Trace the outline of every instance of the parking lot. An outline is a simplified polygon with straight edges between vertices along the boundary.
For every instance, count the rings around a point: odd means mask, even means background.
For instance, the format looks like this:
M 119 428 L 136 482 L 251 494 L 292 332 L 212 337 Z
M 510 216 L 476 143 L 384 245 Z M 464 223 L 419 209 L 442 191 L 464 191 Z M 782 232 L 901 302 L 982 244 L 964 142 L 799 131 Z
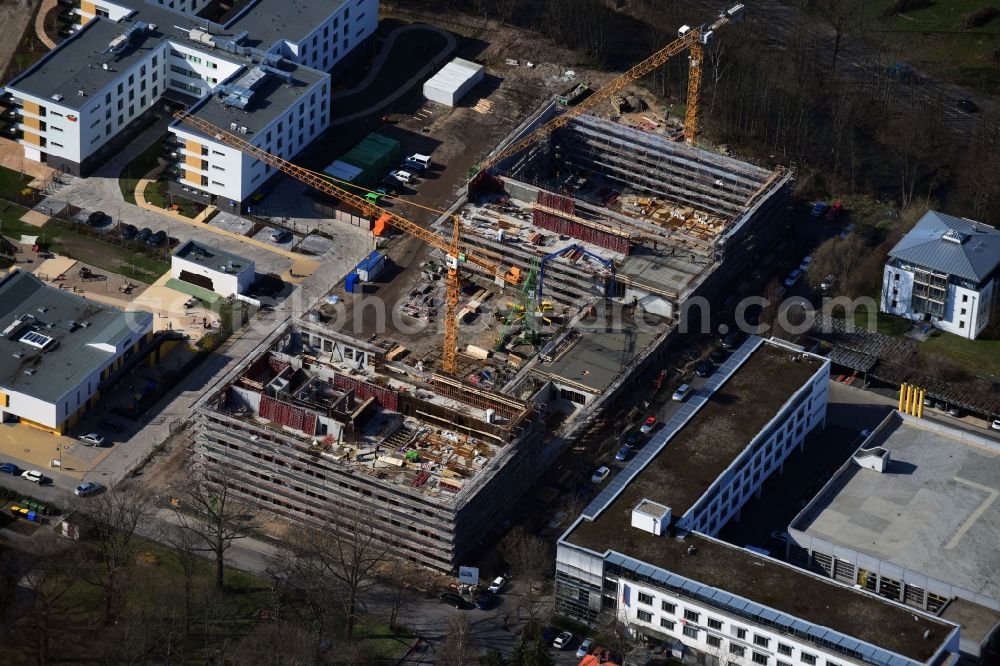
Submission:
M 272 245 L 277 248 L 290 251 L 303 237 L 273 226 L 266 226 L 251 237 L 255 240 Z M 281 240 L 274 240 L 279 237 Z
M 226 212 L 220 211 L 208 221 L 208 225 L 216 228 L 221 229 L 230 233 L 242 236 L 248 235 L 254 224 L 249 220 Z

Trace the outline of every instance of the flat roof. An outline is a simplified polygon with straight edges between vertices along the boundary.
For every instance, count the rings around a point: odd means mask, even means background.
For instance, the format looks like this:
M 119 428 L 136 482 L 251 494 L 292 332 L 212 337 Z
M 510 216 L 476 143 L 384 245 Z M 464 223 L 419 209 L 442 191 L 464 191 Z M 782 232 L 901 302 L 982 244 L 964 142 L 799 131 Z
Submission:
M 213 268 L 217 268 L 224 265 L 230 266 L 238 272 L 243 272 L 246 268 L 254 268 L 254 262 L 236 254 L 199 242 L 189 240 L 184 243 L 174 252 L 173 256 Z
M 993 501 L 1000 493 L 1000 443 L 990 447 L 963 439 L 963 432 L 896 416 L 870 438 L 865 447 L 877 445 L 889 450 L 892 463 L 884 474 L 852 464 L 842 468 L 792 527 L 810 536 L 830 542 L 996 600 L 1000 602 L 1000 551 L 997 547 L 1000 530 L 1000 502 Z
M 685 539 L 657 536 L 631 526 L 630 513 L 644 498 L 671 507 L 678 517 L 694 504 L 791 397 L 804 387 L 823 361 L 808 354 L 795 363 L 789 359 L 789 349 L 762 343 L 709 397 L 687 423 L 674 432 L 664 448 L 605 506 L 586 510 L 583 518 L 563 540 L 601 554 L 612 551 L 885 649 L 922 661 L 931 658 L 952 627 L 921 615 L 915 620 L 913 611 L 802 570 L 695 533 Z M 922 634 L 929 628 L 940 641 L 926 641 Z
M 636 357 L 645 350 L 661 330 L 652 326 L 640 327 L 623 320 L 619 331 L 588 330 L 586 321 L 580 325 L 581 335 L 573 342 L 571 347 L 550 363 L 540 362 L 534 368 L 535 372 L 578 385 L 593 392 L 602 392 L 621 374 L 628 369 Z
M 125 312 L 103 304 L 93 302 L 69 292 L 48 285 L 30 273 L 16 270 L 0 280 L 0 330 L 5 330 L 21 315 L 31 315 L 25 324 L 0 337 L 0 389 L 16 391 L 50 403 L 57 401 L 76 387 L 111 357 L 114 353 L 94 346 L 98 344 L 117 346 L 128 336 L 148 329 L 152 315 L 145 312 Z M 32 339 L 44 344 L 44 348 L 21 341 L 31 330 L 36 334 Z
M 115 22 L 109 19 L 99 17 L 89 22 L 19 77 L 8 83 L 7 87 L 48 100 L 59 94 L 64 98 L 56 102 L 61 106 L 78 110 L 93 101 L 92 97 L 120 76 L 122 72 L 150 56 L 154 50 L 161 46 L 166 37 L 162 26 L 158 25 L 155 31 L 137 31 L 121 54 L 117 57 L 104 53 L 111 41 L 126 31 L 135 21 Z M 109 69 L 101 67 L 105 61 Z
M 189 114 L 200 118 L 228 132 L 233 122 L 242 127 L 246 127 L 248 140 L 257 132 L 265 128 L 310 90 L 313 85 L 327 77 L 325 73 L 284 60 L 279 68 L 291 74 L 291 82 L 286 82 L 276 74 L 268 74 L 256 90 L 247 107 L 243 109 L 223 104 L 221 98 L 216 95 L 207 95 L 189 110 Z M 170 126 L 198 135 L 202 133 L 176 119 Z M 242 72 L 230 80 L 235 83 L 243 74 Z

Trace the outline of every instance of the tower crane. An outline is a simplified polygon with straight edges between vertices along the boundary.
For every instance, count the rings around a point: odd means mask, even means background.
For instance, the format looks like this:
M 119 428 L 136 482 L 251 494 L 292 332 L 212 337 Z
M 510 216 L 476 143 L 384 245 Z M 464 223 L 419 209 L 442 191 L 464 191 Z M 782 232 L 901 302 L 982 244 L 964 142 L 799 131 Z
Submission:
M 525 137 L 511 143 L 482 162 L 477 170 L 477 175 L 504 159 L 521 151 L 554 131 L 567 125 L 571 119 L 582 114 L 658 68 L 674 56 L 686 50 L 690 52 L 688 88 L 683 136 L 686 143 L 693 143 L 698 132 L 699 101 L 704 45 L 712 41 L 715 31 L 731 22 L 739 22 L 743 19 L 744 5 L 738 4 L 720 13 L 711 24 L 694 27 L 684 25 L 679 30 L 677 39 L 606 84 L 572 108 L 541 125 Z
M 428 244 L 445 252 L 447 259 L 446 304 L 444 335 L 444 347 L 442 351 L 442 371 L 453 375 L 457 368 L 457 324 L 456 320 L 460 290 L 458 270 L 460 263 L 464 261 L 475 264 L 497 279 L 515 285 L 520 282 L 520 273 L 515 269 L 508 271 L 488 260 L 463 250 L 461 245 L 459 217 L 453 215 L 453 229 L 450 241 L 411 221 L 376 205 L 364 197 L 342 188 L 317 173 L 278 157 L 247 141 L 202 119 L 179 110 L 174 116 L 204 134 L 246 154 L 320 191 L 335 197 L 360 210 L 365 216 L 372 217 L 378 216 L 378 225 L 387 224 Z

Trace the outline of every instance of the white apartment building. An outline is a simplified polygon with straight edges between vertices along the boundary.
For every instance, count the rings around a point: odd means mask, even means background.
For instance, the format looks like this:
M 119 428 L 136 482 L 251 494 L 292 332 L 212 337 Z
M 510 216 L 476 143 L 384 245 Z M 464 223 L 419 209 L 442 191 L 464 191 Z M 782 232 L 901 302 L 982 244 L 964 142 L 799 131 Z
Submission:
M 675 658 L 708 666 L 732 663 L 764 666 L 929 665 L 958 654 L 961 634 L 957 625 L 751 551 L 719 541 L 713 536 L 777 473 L 793 450 L 806 448 L 812 434 L 824 426 L 828 395 L 829 361 L 786 343 L 751 338 L 664 424 L 609 483 L 561 537 L 557 549 L 555 606 L 558 614 L 589 625 L 609 615 L 626 624 L 633 636 L 669 648 Z
M 1000 274 L 1000 231 L 985 224 L 929 210 L 890 252 L 885 266 L 880 307 L 883 312 L 909 318 L 915 321 L 926 321 L 943 330 L 973 340 L 994 320 L 998 298 L 997 278 Z
M 163 99 L 208 119 L 247 128 L 254 143 L 288 158 L 330 126 L 329 71 L 345 63 L 347 56 L 377 28 L 378 0 L 258 0 L 249 2 L 221 25 L 212 21 L 210 3 L 200 0 L 116 0 L 112 2 L 84 2 L 75 10 L 80 19 L 78 31 L 5 87 L 18 102 L 22 117 L 19 127 L 25 157 L 77 175 L 87 175 L 141 130 L 141 120 Z M 267 169 L 252 170 L 252 161 L 201 137 L 196 149 L 207 148 L 219 160 L 191 160 L 186 147 L 177 152 L 181 168 L 178 194 L 193 194 L 235 210 L 266 179 Z M 235 118 L 211 112 L 217 95 Z M 172 128 L 182 142 L 195 137 Z M 241 107 L 227 103 L 245 97 Z
M 73 425 L 82 413 L 95 404 L 113 373 L 122 367 L 148 340 L 152 330 L 153 316 L 145 312 L 124 312 L 47 285 L 30 273 L 15 270 L 0 280 L 0 422 L 19 421 L 24 424 L 57 433 Z

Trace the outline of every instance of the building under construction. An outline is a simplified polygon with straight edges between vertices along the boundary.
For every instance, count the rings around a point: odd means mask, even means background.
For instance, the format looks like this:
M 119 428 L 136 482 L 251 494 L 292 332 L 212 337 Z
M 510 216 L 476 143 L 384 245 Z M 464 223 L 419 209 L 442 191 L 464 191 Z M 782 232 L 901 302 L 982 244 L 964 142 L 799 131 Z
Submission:
M 512 506 L 543 470 L 542 406 L 427 371 L 400 358 L 401 349 L 374 345 L 337 333 L 318 322 L 288 320 L 204 394 L 195 407 L 198 415 L 197 451 L 208 476 L 228 475 L 241 495 L 260 503 L 260 507 L 308 524 L 343 526 L 343 517 L 363 514 L 377 525 L 376 535 L 392 545 L 398 556 L 450 573 L 504 519 Z

